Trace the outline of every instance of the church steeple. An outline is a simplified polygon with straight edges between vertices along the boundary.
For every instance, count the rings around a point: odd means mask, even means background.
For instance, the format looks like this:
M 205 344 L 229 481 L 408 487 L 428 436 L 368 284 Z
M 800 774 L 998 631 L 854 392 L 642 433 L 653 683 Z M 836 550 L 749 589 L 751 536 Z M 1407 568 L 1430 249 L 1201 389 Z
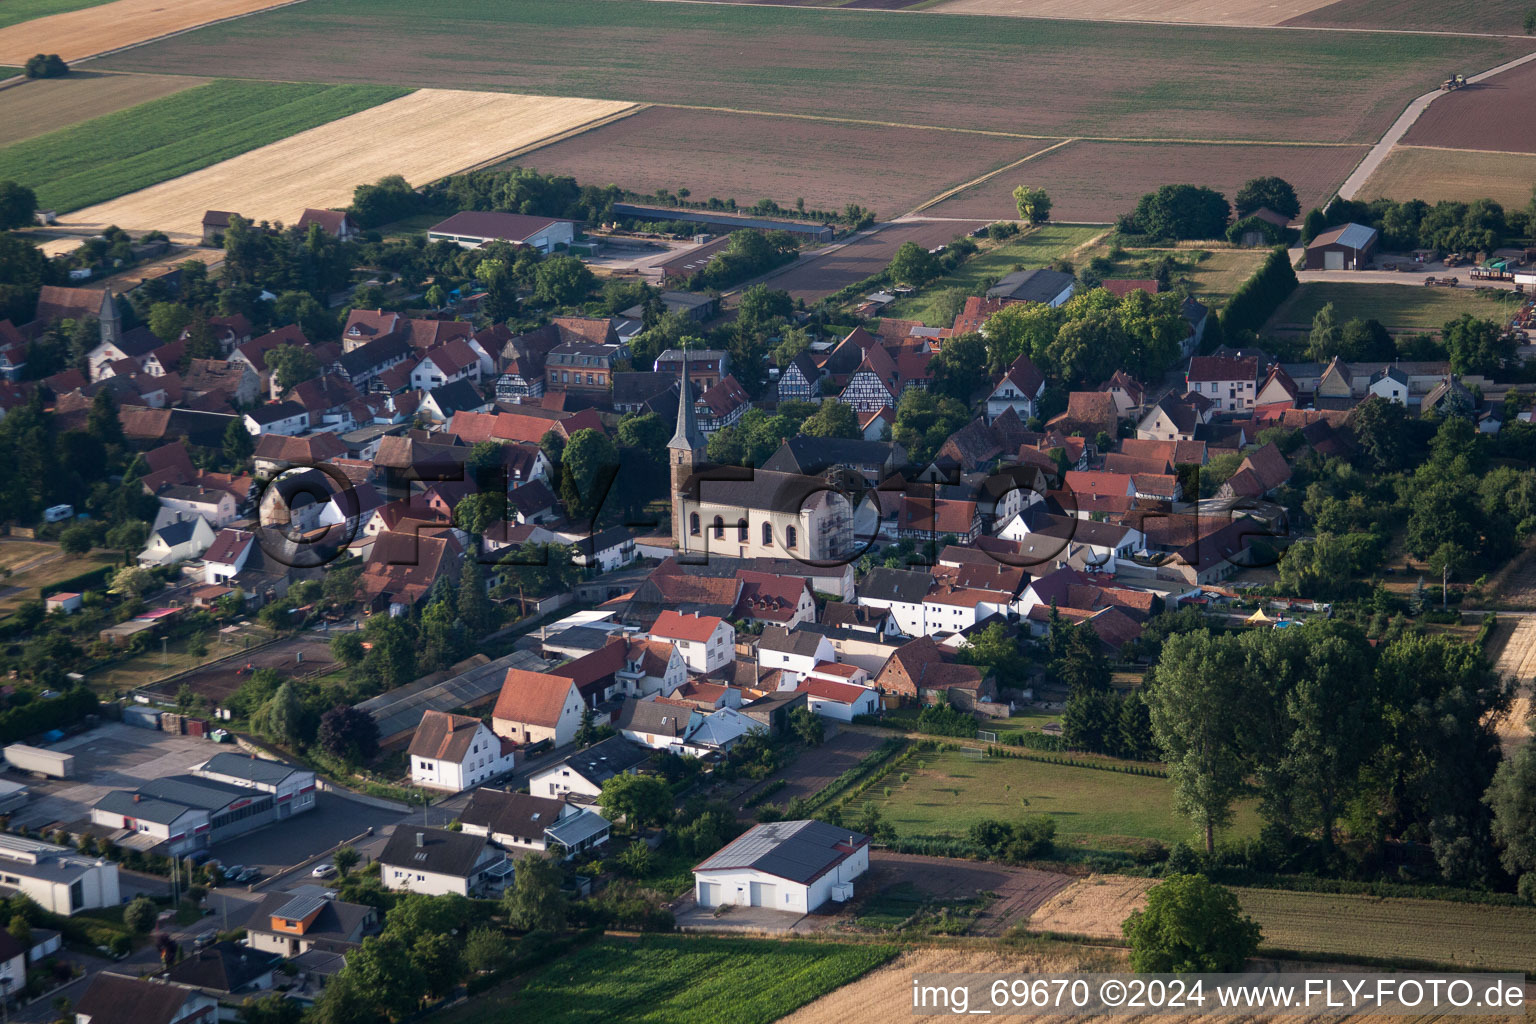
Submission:
M 674 544 L 680 550 L 686 550 L 688 536 L 685 526 L 685 493 L 687 481 L 706 459 L 706 441 L 698 425 L 693 403 L 692 388 L 688 372 L 687 351 L 683 348 L 677 418 L 675 431 L 667 446 L 673 504 L 672 524 Z

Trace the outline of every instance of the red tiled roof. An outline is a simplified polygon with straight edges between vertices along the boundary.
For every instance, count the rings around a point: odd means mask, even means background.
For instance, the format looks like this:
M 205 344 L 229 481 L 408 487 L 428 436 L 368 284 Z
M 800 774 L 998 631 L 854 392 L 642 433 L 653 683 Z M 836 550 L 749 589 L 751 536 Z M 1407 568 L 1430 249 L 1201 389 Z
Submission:
M 495 719 L 548 728 L 557 726 L 569 694 L 576 683 L 568 677 L 509 668 L 492 714 Z
M 796 690 L 824 700 L 828 700 L 851 706 L 871 692 L 868 688 L 854 684 L 837 682 L 808 676 L 800 682 Z
M 705 643 L 724 620 L 715 616 L 687 615 L 671 610 L 662 612 L 650 630 L 651 635 L 669 639 L 678 639 Z

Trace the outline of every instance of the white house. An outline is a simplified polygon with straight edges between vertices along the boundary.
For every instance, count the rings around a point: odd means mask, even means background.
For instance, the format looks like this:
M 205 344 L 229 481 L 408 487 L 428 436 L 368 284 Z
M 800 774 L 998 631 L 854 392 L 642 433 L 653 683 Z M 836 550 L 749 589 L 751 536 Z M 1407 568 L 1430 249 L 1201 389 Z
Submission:
M 1218 412 L 1229 412 L 1247 410 L 1254 408 L 1259 378 L 1258 358 L 1251 356 L 1196 356 L 1191 358 L 1186 375 L 1186 389 L 1210 401 Z
M 1386 400 L 1407 406 L 1410 389 L 1408 375 L 1395 364 L 1373 373 L 1368 389 L 1369 394 L 1378 396 Z
M 1009 408 L 1014 410 L 1021 422 L 1036 416 L 1038 412 L 1038 401 L 1045 389 L 1045 378 L 1028 355 L 1020 355 L 1000 379 L 987 399 L 986 411 L 989 424 Z
M 517 745 L 498 736 L 479 719 L 429 709 L 424 714 L 408 749 L 412 781 L 423 786 L 457 792 L 473 788 L 513 770 Z
M 780 670 L 785 674 L 787 686 L 791 687 L 802 677 L 812 672 L 822 662 L 836 662 L 836 653 L 832 643 L 827 637 L 805 630 L 769 626 L 764 629 L 758 644 L 758 665 L 760 670 Z
M 858 588 L 857 603 L 863 606 L 888 610 L 903 635 L 920 636 L 925 635 L 925 617 L 924 600 L 933 584 L 933 578 L 926 572 L 879 567 L 871 570 Z
M 413 389 L 427 391 L 447 383 L 463 379 L 474 381 L 480 378 L 481 365 L 478 353 L 463 339 L 454 338 L 445 344 L 427 352 L 411 372 L 411 385 Z
M 204 518 L 216 529 L 222 528 L 237 518 L 237 508 L 234 496 L 226 490 L 195 485 L 174 484 L 162 487 L 155 497 L 162 508 Z
M 0 834 L 0 874 L 8 887 L 20 890 L 48 912 L 68 916 L 81 910 L 119 906 L 120 900 L 118 864 L 112 862 L 79 855 L 67 847 L 9 834 Z
M 215 538 L 215 533 L 206 520 L 199 516 L 187 517 L 185 513 L 176 513 L 182 518 L 166 523 L 152 533 L 137 560 L 143 567 L 168 565 L 198 557 L 210 548 Z
M 610 823 L 598 813 L 565 800 L 489 789 L 478 789 L 460 816 L 463 831 L 475 835 L 484 835 L 501 848 L 543 851 L 555 849 L 566 859 L 607 842 L 610 834 Z
M 635 540 L 628 530 L 621 526 L 614 526 L 588 537 L 576 540 L 572 556 L 573 563 L 586 568 L 595 568 L 598 573 L 611 572 L 632 564 L 637 556 Z
M 310 428 L 310 414 L 303 406 L 292 400 L 265 404 L 244 414 L 243 421 L 247 430 L 253 435 L 260 436 L 271 434 L 291 436 L 302 434 Z
M 631 637 L 608 642 L 625 644 L 624 664 L 614 672 L 615 681 L 621 684 L 625 695 L 638 698 L 656 694 L 670 696 L 687 682 L 688 672 L 686 661 L 674 645 L 665 642 Z
M 204 554 L 204 584 L 218 584 L 226 582 L 244 569 L 255 547 L 254 535 L 246 531 L 234 529 L 223 529 L 216 536 L 212 544 Z
M 722 707 L 704 716 L 688 736 L 685 746 L 696 753 L 721 752 L 729 751 L 741 738 L 751 732 L 766 731 L 767 725 L 731 707 Z
M 669 610 L 663 612 L 651 627 L 650 638 L 674 644 L 682 655 L 690 672 L 709 673 L 722 668 L 734 659 L 735 629 L 730 623 L 717 616 L 701 616 L 697 612 L 687 615 Z
M 627 741 L 656 750 L 671 750 L 682 753 L 690 738 L 703 722 L 705 715 L 699 708 L 687 701 L 654 696 L 638 700 L 626 700 L 614 727 Z
M 495 735 L 519 744 L 532 744 L 548 739 L 557 747 L 572 742 L 580 726 L 584 705 L 577 684 L 570 678 L 519 669 L 509 669 L 493 711 L 492 728 Z
M 852 897 L 854 880 L 868 870 L 870 837 L 809 819 L 758 824 L 694 868 L 696 899 L 700 907 L 745 906 L 769 908 L 804 915 L 830 900 L 842 903 Z
M 435 895 L 455 894 L 468 897 L 498 891 L 511 881 L 512 866 L 506 855 L 491 844 L 485 836 L 426 827 L 402 824 L 397 826 L 379 857 L 381 879 L 387 889 Z
M 808 707 L 812 713 L 839 721 L 850 722 L 857 715 L 876 714 L 881 704 L 878 692 L 872 688 L 841 682 L 835 682 L 813 676 L 802 681 L 797 689 L 807 694 Z
M 28 960 L 28 946 L 7 932 L 0 935 L 0 998 L 9 998 L 10 994 L 24 987 L 26 983 L 26 967 Z
M 634 773 L 651 758 L 653 751 L 619 736 L 612 736 L 551 766 L 534 772 L 528 779 L 530 794 L 572 799 L 582 802 L 592 802 L 599 796 L 604 782 L 619 774 Z

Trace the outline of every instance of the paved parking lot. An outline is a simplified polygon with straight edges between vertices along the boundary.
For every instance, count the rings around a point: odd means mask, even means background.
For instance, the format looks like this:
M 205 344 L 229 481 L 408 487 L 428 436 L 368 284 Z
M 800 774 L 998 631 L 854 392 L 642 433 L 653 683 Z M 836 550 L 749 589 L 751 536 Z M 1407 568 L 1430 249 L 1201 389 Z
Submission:
M 378 832 L 404 818 L 405 814 L 369 806 L 330 792 L 317 793 L 314 810 L 212 846 L 211 855 L 225 865 L 235 864 L 259 868 L 266 877 L 363 833 L 371 826 Z
M 107 792 L 116 789 L 133 789 L 146 780 L 190 772 L 191 767 L 231 748 L 199 738 L 163 733 L 112 722 L 56 744 L 51 748 L 75 755 L 74 777 L 66 780 L 39 779 L 14 771 L 6 771 L 3 777 L 29 786 L 30 802 L 12 816 L 13 823 L 35 828 L 89 818 L 90 808 Z

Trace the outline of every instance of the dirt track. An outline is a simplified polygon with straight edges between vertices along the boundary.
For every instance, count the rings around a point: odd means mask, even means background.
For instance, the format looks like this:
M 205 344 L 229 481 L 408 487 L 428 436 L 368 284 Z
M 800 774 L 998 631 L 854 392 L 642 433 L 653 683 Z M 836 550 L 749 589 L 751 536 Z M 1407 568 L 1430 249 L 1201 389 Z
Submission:
M 306 207 L 333 208 L 348 204 L 357 185 L 397 173 L 420 185 L 584 124 L 640 108 L 611 101 L 425 89 L 200 170 L 68 215 L 60 225 L 84 234 L 113 223 L 133 232 L 158 228 L 180 242 L 199 239 L 203 214 L 208 209 L 232 210 L 252 220 L 295 222 Z
M 168 3 L 164 0 L 115 0 L 106 4 L 27 21 L 0 30 L 0 63 L 19 66 L 37 52 L 56 53 L 69 62 L 212 22 L 276 6 L 290 0 L 200 0 L 184 3 Z
M 1277 4 L 1264 0 L 1091 0 L 1087 4 L 1076 0 L 947 0 L 924 10 L 935 12 L 1101 21 L 1137 21 L 1261 27 L 1277 25 L 1327 5 L 1330 0 L 1285 0 Z

